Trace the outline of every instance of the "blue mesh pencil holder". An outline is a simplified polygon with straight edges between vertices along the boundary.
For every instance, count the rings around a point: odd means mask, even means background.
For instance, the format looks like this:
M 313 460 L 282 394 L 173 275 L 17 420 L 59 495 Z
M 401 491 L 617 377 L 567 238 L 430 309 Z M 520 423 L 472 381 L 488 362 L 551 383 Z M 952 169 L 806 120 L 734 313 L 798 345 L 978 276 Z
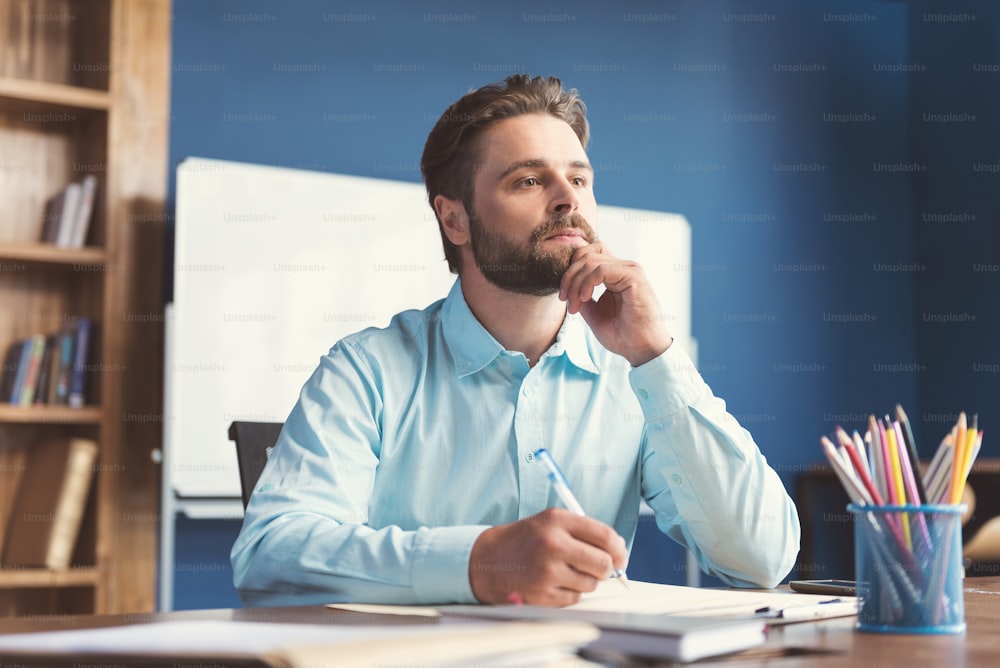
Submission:
M 961 518 L 966 506 L 947 505 L 863 506 L 852 503 L 847 506 L 854 518 L 855 557 L 858 603 L 857 629 L 871 632 L 925 634 L 956 634 L 965 631 L 963 587 L 964 571 L 962 551 Z

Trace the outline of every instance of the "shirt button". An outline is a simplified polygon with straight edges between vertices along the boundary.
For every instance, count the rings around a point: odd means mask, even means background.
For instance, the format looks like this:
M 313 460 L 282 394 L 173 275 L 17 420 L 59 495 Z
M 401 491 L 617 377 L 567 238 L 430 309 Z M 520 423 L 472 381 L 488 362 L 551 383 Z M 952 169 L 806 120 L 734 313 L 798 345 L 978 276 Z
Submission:
M 534 456 L 532 452 L 527 452 L 524 457 L 525 461 L 529 463 L 533 462 Z
M 522 391 L 525 396 L 530 396 L 533 394 L 533 390 L 531 386 L 525 386 Z
M 644 399 L 648 398 L 648 393 L 647 391 L 643 389 L 639 389 L 637 392 L 638 396 L 642 399 Z
M 682 478 L 679 474 L 676 473 L 672 474 L 671 479 L 676 485 L 683 485 L 683 480 Z

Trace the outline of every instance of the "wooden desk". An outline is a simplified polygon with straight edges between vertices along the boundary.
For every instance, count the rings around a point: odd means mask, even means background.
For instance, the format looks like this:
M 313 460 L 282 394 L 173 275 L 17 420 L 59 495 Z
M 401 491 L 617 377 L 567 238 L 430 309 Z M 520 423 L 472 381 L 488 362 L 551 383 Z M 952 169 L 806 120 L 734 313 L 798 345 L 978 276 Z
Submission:
M 918 667 L 1000 666 L 1000 577 L 967 578 L 965 592 L 967 631 L 960 635 L 902 635 L 862 633 L 854 630 L 854 618 L 849 618 L 794 624 L 771 629 L 765 647 L 715 659 L 709 663 L 745 667 L 762 666 L 855 667 L 859 666 Z M 362 614 L 331 610 L 320 606 L 301 607 L 204 610 L 135 615 L 81 616 L 5 620 L 2 633 L 62 629 L 101 627 L 166 620 L 225 620 L 335 624 L 434 624 L 435 620 L 427 618 Z M 94 662 L 76 657 L 68 657 L 64 663 L 44 665 L 78 666 Z M 30 666 L 16 657 L 1 656 L 0 665 Z M 166 659 L 160 662 L 141 662 L 142 666 L 172 666 L 176 663 Z M 120 660 L 114 661 L 118 668 L 132 668 Z M 202 665 L 223 666 L 218 662 L 208 661 Z

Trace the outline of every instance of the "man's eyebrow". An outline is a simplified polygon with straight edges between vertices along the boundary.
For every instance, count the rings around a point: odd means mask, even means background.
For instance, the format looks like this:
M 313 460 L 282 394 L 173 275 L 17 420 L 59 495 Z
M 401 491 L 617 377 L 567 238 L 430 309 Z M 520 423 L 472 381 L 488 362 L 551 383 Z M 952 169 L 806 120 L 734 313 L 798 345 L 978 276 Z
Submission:
M 541 159 L 530 159 L 515 162 L 508 165 L 498 173 L 497 180 L 501 180 L 510 174 L 520 169 L 543 168 L 548 167 L 549 163 Z M 593 173 L 593 168 L 587 161 L 575 160 L 569 163 L 569 166 L 578 169 L 584 169 Z

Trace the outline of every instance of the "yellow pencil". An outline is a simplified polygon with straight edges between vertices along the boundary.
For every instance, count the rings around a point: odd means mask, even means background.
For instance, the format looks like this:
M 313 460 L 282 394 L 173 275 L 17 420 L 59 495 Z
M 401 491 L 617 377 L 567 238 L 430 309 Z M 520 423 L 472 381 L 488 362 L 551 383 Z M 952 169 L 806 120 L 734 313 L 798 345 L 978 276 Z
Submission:
M 976 445 L 980 442 L 981 434 L 978 429 L 978 416 L 974 415 L 968 428 L 963 456 L 963 462 L 962 473 L 958 497 L 960 502 L 964 494 L 964 489 L 975 458 L 978 452 Z
M 897 503 L 905 506 L 908 502 L 903 478 L 899 452 L 892 423 L 888 415 L 885 418 L 885 431 L 890 459 L 891 473 L 897 493 Z M 912 551 L 912 541 L 911 530 L 908 513 L 903 512 L 901 516 L 902 520 L 901 524 L 906 545 L 908 550 Z
M 967 433 L 967 418 L 965 412 L 960 412 L 958 419 L 953 462 L 952 465 L 952 476 L 949 503 L 953 505 L 960 503 L 964 489 L 964 485 L 962 481 L 965 465 L 965 457 Z

